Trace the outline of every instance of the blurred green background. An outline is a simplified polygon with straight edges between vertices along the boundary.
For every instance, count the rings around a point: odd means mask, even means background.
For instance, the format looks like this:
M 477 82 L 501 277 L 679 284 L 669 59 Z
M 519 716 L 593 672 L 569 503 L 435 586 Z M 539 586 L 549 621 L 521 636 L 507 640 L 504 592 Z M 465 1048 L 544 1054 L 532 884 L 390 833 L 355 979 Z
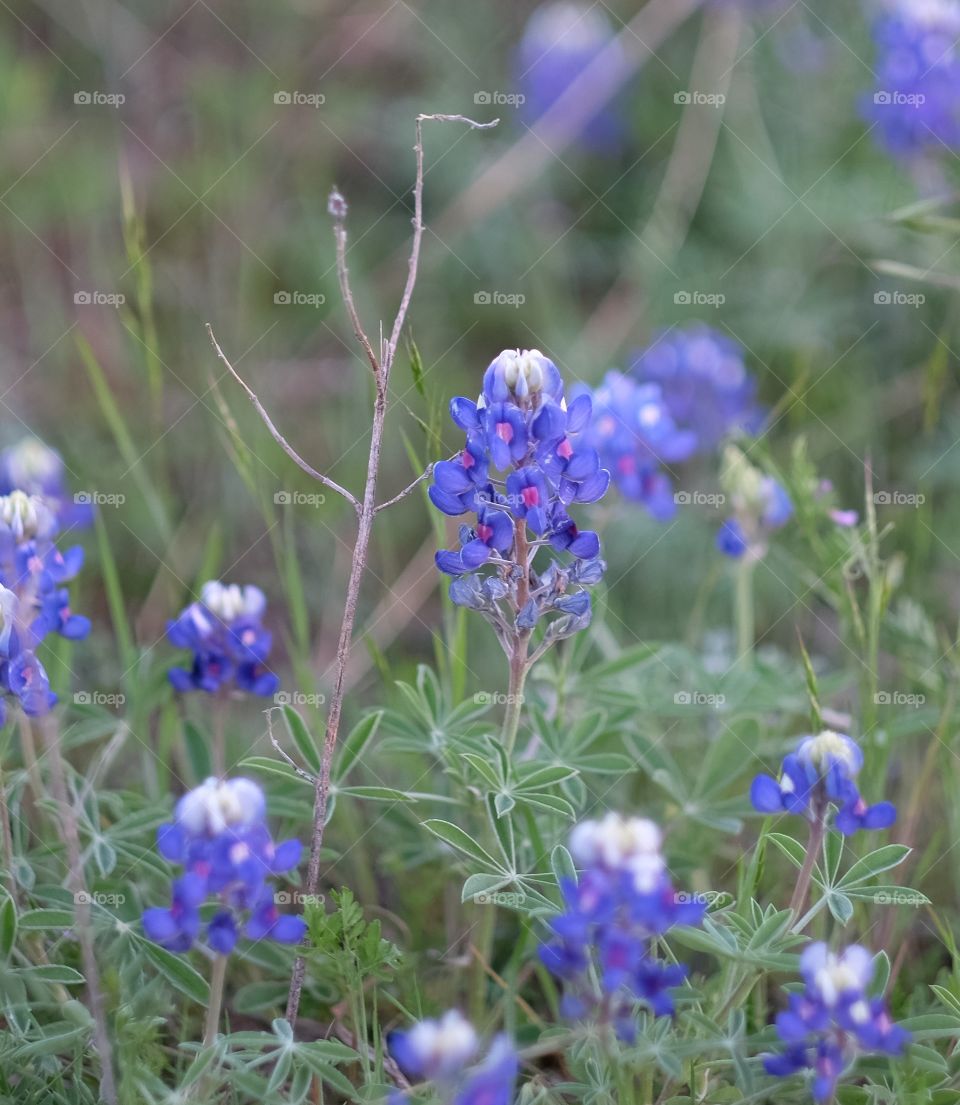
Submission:
M 933 191 L 951 198 L 952 163 L 912 173 L 879 150 L 858 111 L 872 84 L 869 26 L 861 7 L 820 2 L 749 12 L 715 4 L 679 23 L 664 42 L 646 40 L 633 3 L 599 5 L 636 67 L 620 98 L 628 135 L 616 154 L 598 157 L 574 144 L 548 154 L 519 188 L 496 166 L 529 132 L 516 107 L 476 101 L 518 89 L 514 52 L 534 4 L 253 2 L 35 2 L 3 4 L 0 106 L 5 154 L 0 203 L 0 353 L 4 442 L 33 431 L 65 454 L 75 486 L 127 498 L 99 512 L 138 643 L 159 642 L 165 622 L 206 574 L 259 583 L 268 592 L 281 672 L 298 656 L 294 686 L 325 685 L 349 563 L 352 518 L 341 503 L 278 505 L 277 492 L 315 490 L 277 448 L 214 356 L 203 328 L 207 322 L 296 448 L 314 465 L 356 490 L 363 481 L 370 386 L 338 296 L 326 196 L 335 183 L 349 201 L 350 271 L 368 330 L 392 319 L 407 267 L 416 113 L 458 112 L 502 122 L 492 133 L 428 125 L 424 253 L 407 335 L 423 359 L 422 388 L 405 349 L 396 365 L 381 498 L 397 492 L 423 464 L 458 445 L 444 412 L 451 395 L 476 393 L 483 368 L 502 347 L 538 347 L 556 361 L 568 380 L 595 383 L 661 328 L 702 320 L 742 341 L 764 400 L 781 415 L 768 444 L 782 461 L 802 431 L 820 474 L 834 481 L 842 505 L 861 506 L 866 457 L 872 458 L 877 486 L 925 495 L 922 507 L 884 508 L 915 589 L 948 625 L 957 615 L 957 325 L 953 289 L 885 276 L 877 262 L 898 262 L 960 282 L 956 226 L 890 215 Z M 685 635 L 695 606 L 701 627 L 728 620 L 728 585 L 712 541 L 718 517 L 688 509 L 666 527 L 611 499 L 592 511 L 607 543 L 610 631 L 621 641 Z M 378 519 L 352 680 L 370 702 L 381 652 L 399 674 L 433 653 L 440 613 L 433 520 L 420 494 Z M 761 635 L 792 647 L 794 623 L 830 651 L 815 591 L 784 580 L 804 578 L 786 532 L 758 578 Z M 121 665 L 107 633 L 73 660 L 109 686 Z M 480 623 L 470 669 L 499 687 L 501 663 Z M 103 627 L 111 618 L 96 572 L 85 573 L 77 603 Z M 717 474 L 707 465 L 682 473 L 683 486 L 713 488 Z M 677 103 L 688 89 L 725 94 L 723 106 Z M 922 292 L 922 305 L 876 303 L 878 291 Z M 477 302 L 481 292 L 524 298 L 520 306 Z M 724 297 L 719 306 L 685 305 L 682 293 Z

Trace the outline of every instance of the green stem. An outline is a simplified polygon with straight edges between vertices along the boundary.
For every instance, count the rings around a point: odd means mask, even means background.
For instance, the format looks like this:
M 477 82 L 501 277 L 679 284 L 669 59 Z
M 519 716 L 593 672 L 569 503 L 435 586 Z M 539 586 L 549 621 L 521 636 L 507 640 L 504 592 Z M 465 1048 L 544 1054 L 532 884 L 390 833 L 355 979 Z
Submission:
M 228 956 L 219 955 L 214 959 L 211 971 L 209 1001 L 205 1022 L 203 1042 L 204 1047 L 212 1046 L 218 1033 L 222 1005 L 224 986 Z
M 528 636 L 524 634 L 516 641 L 510 661 L 509 683 L 506 708 L 501 735 L 501 741 L 508 757 L 512 755 L 515 747 L 522 713 L 525 682 L 529 668 L 527 653 Z
M 749 559 L 749 554 L 745 554 L 736 564 L 736 594 L 735 617 L 737 640 L 737 660 L 742 661 L 749 657 L 753 650 L 755 639 L 755 619 L 753 577 L 755 562 Z
M 824 810 L 815 804 L 814 813 L 814 819 L 810 827 L 810 831 L 804 863 L 799 875 L 790 904 L 790 908 L 795 917 L 799 916 L 805 904 L 814 869 L 822 847 L 826 828 Z

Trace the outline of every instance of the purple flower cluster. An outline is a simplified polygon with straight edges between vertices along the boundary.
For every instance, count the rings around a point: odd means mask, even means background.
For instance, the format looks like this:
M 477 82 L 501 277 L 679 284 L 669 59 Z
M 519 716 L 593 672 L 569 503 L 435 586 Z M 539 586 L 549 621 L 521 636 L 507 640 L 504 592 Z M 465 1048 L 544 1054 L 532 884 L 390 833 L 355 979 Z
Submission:
M 665 401 L 660 385 L 655 383 L 638 384 L 636 380 L 612 370 L 592 395 L 594 413 L 589 432 L 589 442 L 596 450 L 620 492 L 629 500 L 644 505 L 653 517 L 661 521 L 669 519 L 677 510 L 672 481 L 660 466 L 687 460 L 697 449 L 697 438 L 692 430 L 679 428 Z
M 556 0 L 542 5 L 534 11 L 527 24 L 516 54 L 517 83 L 522 99 L 519 103 L 522 120 L 532 127 L 556 102 L 602 51 L 610 47 L 615 35 L 601 7 L 567 0 Z M 625 136 L 625 125 L 621 106 L 605 99 L 603 104 L 585 124 L 577 139 L 582 148 L 594 153 L 608 154 L 619 150 Z
M 909 1033 L 893 1022 L 882 997 L 870 997 L 868 990 L 873 974 L 873 961 L 869 952 L 860 945 L 851 945 L 838 955 L 831 952 L 825 943 L 812 943 L 801 956 L 800 969 L 805 985 L 804 991 L 790 994 L 788 1008 L 776 1018 L 777 1032 L 786 1046 L 781 1054 L 768 1056 L 764 1062 L 767 1073 L 776 1076 L 788 1076 L 806 1069 L 813 1070 L 812 1094 L 816 1102 L 826 1102 L 832 1099 L 837 1081 L 859 1051 L 899 1055 L 910 1040 Z
M 578 825 L 570 836 L 570 851 L 581 868 L 579 881 L 563 880 L 564 911 L 550 922 L 555 939 L 540 948 L 540 958 L 550 970 L 568 983 L 562 1003 L 565 1015 L 575 1018 L 589 1017 L 611 1025 L 619 1039 L 629 1042 L 636 1037 L 636 1007 L 643 1003 L 657 1016 L 673 1014 L 674 1006 L 670 993 L 686 976 L 685 965 L 660 963 L 653 954 L 653 942 L 675 925 L 698 925 L 706 907 L 694 897 L 675 892 L 660 851 L 662 839 L 658 827 L 648 820 L 622 817 L 612 811 L 601 821 L 587 821 Z
M 167 626 L 167 638 L 173 646 L 191 649 L 194 653 L 192 666 L 189 670 L 177 667 L 169 672 L 170 681 L 178 691 L 202 690 L 212 694 L 217 692 L 232 681 L 239 690 L 263 696 L 272 696 L 279 686 L 279 678 L 265 666 L 272 646 L 272 634 L 261 625 L 266 605 L 265 595 L 256 587 L 229 585 L 210 580 L 202 586 L 200 600 L 190 604 Z
M 595 415 L 588 437 L 624 497 L 644 505 L 657 520 L 668 520 L 677 510 L 671 479 L 662 468 L 714 450 L 723 438 L 735 432 L 756 432 L 763 414 L 756 401 L 756 384 L 746 368 L 742 347 L 725 335 L 699 323 L 686 329 L 673 329 L 660 334 L 650 346 L 634 355 L 628 375 L 612 372 L 593 393 Z
M 631 375 L 640 383 L 654 383 L 660 386 L 666 407 L 679 427 L 695 434 L 697 452 L 704 453 L 711 451 L 727 436 L 734 432 L 755 433 L 763 419 L 763 410 L 756 402 L 756 382 L 747 369 L 742 346 L 725 334 L 703 324 L 696 324 L 684 329 L 674 328 L 658 334 L 649 347 L 635 355 L 630 368 Z
M 464 449 L 456 458 L 436 463 L 429 495 L 434 505 L 448 516 L 475 515 L 474 523 L 460 527 L 460 548 L 436 553 L 437 568 L 455 578 L 450 591 L 454 603 L 482 611 L 502 634 L 531 630 L 544 615 L 554 615 L 553 636 L 570 634 L 590 622 L 590 599 L 585 587 L 600 580 L 604 570 L 597 533 L 579 530 L 567 511 L 570 504 L 595 502 L 606 492 L 610 478 L 585 435 L 593 410 L 589 396 L 581 395 L 566 406 L 562 379 L 554 364 L 537 350 L 502 352 L 486 370 L 478 403 L 462 397 L 451 400 L 451 418 L 467 435 Z M 540 548 L 571 555 L 571 564 L 552 559 L 544 570 L 534 572 L 531 566 Z M 513 618 L 505 616 L 501 603 L 509 604 Z
M 721 524 L 716 540 L 718 549 L 731 558 L 758 561 L 766 555 L 770 535 L 788 522 L 793 514 L 793 503 L 787 491 L 774 479 L 750 464 L 743 452 L 731 444 L 725 450 L 721 481 L 726 491 L 733 514 Z
M 84 639 L 90 631 L 90 619 L 72 612 L 67 585 L 82 567 L 84 551 L 78 546 L 61 553 L 55 542 L 58 526 L 56 517 L 43 498 L 16 490 L 0 498 L 0 696 L 14 696 L 28 715 L 45 714 L 56 701 L 44 667 L 35 654 L 36 648 L 49 633 L 56 633 L 68 639 Z M 5 704 L 0 697 L 0 725 L 5 717 Z
M 894 0 L 873 27 L 877 47 L 876 84 L 872 97 L 863 107 L 867 120 L 877 124 L 882 143 L 894 155 L 910 158 L 929 151 L 934 153 L 960 147 L 960 54 L 957 44 L 960 33 L 960 4 L 953 0 Z
M 93 509 L 89 494 L 71 495 L 66 482 L 64 462 L 60 454 L 37 438 L 30 436 L 0 451 L 0 495 L 7 495 L 16 490 L 41 497 L 47 508 L 55 517 L 59 531 L 89 525 L 93 518 Z
M 803 737 L 796 751 L 783 758 L 779 780 L 763 773 L 754 779 L 750 791 L 751 802 L 758 811 L 766 814 L 787 812 L 818 820 L 825 819 L 829 805 L 838 807 L 833 827 L 848 837 L 859 830 L 887 829 L 896 820 L 896 808 L 887 800 L 869 806 L 858 790 L 855 780 L 863 764 L 862 752 L 851 737 L 826 729 L 818 735 Z
M 423 1020 L 407 1031 L 395 1031 L 387 1038 L 390 1052 L 407 1077 L 417 1080 L 428 1079 L 435 1083 L 445 1105 L 510 1105 L 513 1099 L 519 1059 L 507 1036 L 499 1036 L 494 1039 L 485 1058 L 478 1064 L 471 1067 L 479 1052 L 480 1042 L 474 1027 L 456 1010 L 450 1010 L 438 1020 Z M 390 1105 L 402 1105 L 409 1100 L 405 1094 L 395 1093 L 390 1100 Z
M 171 908 L 150 908 L 143 913 L 143 926 L 148 937 L 173 952 L 187 952 L 201 933 L 200 907 L 212 896 L 219 907 L 206 926 L 208 945 L 219 954 L 230 954 L 241 932 L 252 940 L 267 938 L 284 943 L 299 944 L 307 927 L 302 917 L 278 913 L 271 877 L 296 868 L 301 856 L 301 843 L 294 838 L 275 845 L 265 822 L 265 799 L 260 787 L 248 779 L 219 780 L 211 778 L 178 800 L 173 821 L 159 827 L 157 849 L 166 860 L 183 865 L 185 873 L 173 882 Z

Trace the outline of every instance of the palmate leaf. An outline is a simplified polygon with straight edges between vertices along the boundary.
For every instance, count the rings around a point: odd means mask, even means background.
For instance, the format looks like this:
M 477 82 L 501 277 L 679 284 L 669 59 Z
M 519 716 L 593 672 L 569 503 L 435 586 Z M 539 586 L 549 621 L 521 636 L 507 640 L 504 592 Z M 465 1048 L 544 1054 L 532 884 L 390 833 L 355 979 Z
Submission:
M 491 869 L 497 871 L 504 871 L 500 864 L 472 837 L 457 825 L 440 819 L 431 819 L 422 823 L 424 827 L 439 839 L 463 854 Z

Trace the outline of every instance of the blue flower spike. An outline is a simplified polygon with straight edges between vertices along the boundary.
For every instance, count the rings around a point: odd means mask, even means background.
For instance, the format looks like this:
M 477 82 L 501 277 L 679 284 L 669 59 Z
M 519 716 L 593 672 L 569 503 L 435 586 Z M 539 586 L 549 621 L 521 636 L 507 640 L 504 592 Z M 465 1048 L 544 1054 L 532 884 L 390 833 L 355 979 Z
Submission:
M 896 819 L 896 806 L 885 800 L 870 806 L 861 795 L 855 781 L 863 765 L 863 753 L 852 737 L 825 729 L 819 735 L 802 738 L 795 752 L 788 753 L 782 763 L 779 779 L 765 774 L 757 775 L 751 785 L 750 796 L 753 807 L 764 814 L 791 813 L 824 822 L 831 806 L 837 808 L 832 827 L 847 837 L 861 830 L 874 830 L 889 828 Z
M 455 397 L 449 406 L 453 422 L 467 434 L 464 448 L 455 458 L 436 464 L 429 496 L 435 508 L 452 517 L 473 516 L 460 530 L 460 547 L 436 552 L 436 565 L 442 573 L 454 577 L 449 593 L 454 603 L 480 611 L 492 623 L 504 648 L 517 632 L 531 632 L 540 620 L 548 617 L 551 640 L 569 636 L 589 624 L 591 613 L 588 587 L 600 580 L 604 570 L 598 534 L 578 528 L 568 510 L 572 504 L 598 501 L 606 492 L 610 478 L 588 436 L 593 404 L 586 394 L 567 404 L 562 377 L 554 364 L 537 350 L 505 350 L 487 367 L 478 401 Z M 564 561 L 554 556 L 533 566 L 541 553 L 565 554 Z
M 302 917 L 279 914 L 272 879 L 298 866 L 302 850 L 300 842 L 292 839 L 275 845 L 266 824 L 266 803 L 262 790 L 255 782 L 242 777 L 229 780 L 209 779 L 177 801 L 173 821 L 159 827 L 157 849 L 162 857 L 183 867 L 185 873 L 173 881 L 170 908 L 149 908 L 143 915 L 143 928 L 150 939 L 173 952 L 188 952 L 202 933 L 201 906 L 212 898 L 218 909 L 206 924 L 207 944 L 220 955 L 230 954 L 242 934 L 253 940 L 268 938 L 281 943 L 296 944 L 302 940 L 307 928 Z
M 785 1046 L 783 1052 L 765 1057 L 764 1066 L 769 1075 L 784 1077 L 803 1071 L 811 1071 L 813 1099 L 819 1103 L 831 1102 L 838 1081 L 859 1053 L 878 1053 L 899 1056 L 910 1041 L 909 1033 L 893 1022 L 883 998 L 870 995 L 869 988 L 873 975 L 873 958 L 867 949 L 855 944 L 838 953 L 832 952 L 824 942 L 809 944 L 801 956 L 800 971 L 806 988 L 789 996 L 787 1009 L 777 1016 L 776 1030 Z
M 653 821 L 609 812 L 601 821 L 587 820 L 576 826 L 570 837 L 570 851 L 580 870 L 578 881 L 564 880 L 561 886 L 565 909 L 549 923 L 554 938 L 539 950 L 543 963 L 566 984 L 562 1009 L 572 1019 L 590 1018 L 609 1026 L 620 1040 L 630 1043 L 636 1038 L 636 1008 L 643 1004 L 657 1017 L 674 1013 L 673 989 L 681 985 L 688 971 L 683 964 L 666 964 L 655 957 L 654 943 L 675 925 L 698 925 L 706 909 L 697 897 L 675 891 L 661 853 L 662 833 Z
M 475 1063 L 481 1047 L 479 1036 L 473 1026 L 457 1010 L 450 1010 L 437 1020 L 424 1020 L 405 1031 L 394 1031 L 387 1037 L 389 1051 L 407 1077 L 413 1080 L 428 1080 L 435 1083 L 446 1105 L 512 1105 L 519 1063 L 514 1047 L 506 1036 L 500 1035 L 493 1040 L 486 1055 L 479 1063 Z M 390 1099 L 390 1105 L 403 1105 L 411 1099 L 397 1092 Z
M 203 585 L 199 601 L 191 603 L 167 626 L 167 639 L 173 646 L 193 650 L 193 663 L 189 669 L 177 667 L 170 670 L 169 679 L 176 690 L 183 692 L 199 690 L 214 694 L 232 684 L 238 690 L 266 697 L 274 695 L 279 686 L 279 679 L 266 665 L 272 647 L 272 634 L 261 625 L 267 599 L 260 589 L 251 585 L 243 587 L 211 580 Z

